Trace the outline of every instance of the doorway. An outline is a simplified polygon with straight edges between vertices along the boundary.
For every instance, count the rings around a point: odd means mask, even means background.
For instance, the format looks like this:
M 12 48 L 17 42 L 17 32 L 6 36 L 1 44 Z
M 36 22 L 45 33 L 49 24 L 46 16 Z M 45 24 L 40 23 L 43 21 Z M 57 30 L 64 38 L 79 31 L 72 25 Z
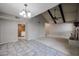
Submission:
M 25 37 L 25 24 L 18 24 L 18 38 L 20 39 L 24 39 Z

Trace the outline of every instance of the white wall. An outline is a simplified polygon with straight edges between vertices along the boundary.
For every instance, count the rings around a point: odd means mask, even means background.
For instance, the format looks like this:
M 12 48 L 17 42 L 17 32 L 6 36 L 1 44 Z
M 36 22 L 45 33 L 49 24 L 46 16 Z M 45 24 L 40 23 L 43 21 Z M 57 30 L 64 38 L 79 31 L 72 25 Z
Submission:
M 0 19 L 0 44 L 11 42 L 16 42 L 18 39 L 18 25 L 19 23 L 23 23 L 26 22 L 21 20 L 19 21 L 11 20 L 7 19 Z
M 46 25 L 46 23 L 42 20 L 45 20 L 41 15 L 30 19 L 27 20 L 29 21 L 27 22 L 28 24 L 26 28 L 28 33 L 27 36 L 28 34 L 28 40 L 34 39 L 38 39 L 40 37 L 45 37 L 45 33 L 46 34 L 50 37 L 57 37 L 64 38 L 68 39 L 69 38 L 71 34 L 74 29 L 74 27 L 72 23 L 68 23 L 54 24 L 50 24 Z M 39 22 L 41 23 L 38 23 Z
M 0 19 L 0 43 L 2 44 L 3 43 L 14 42 L 18 40 L 17 34 L 18 36 L 17 32 L 18 33 L 17 31 L 18 29 L 17 25 L 18 27 L 17 22 L 13 21 L 3 20 Z
M 29 21 L 27 22 L 28 24 L 26 28 L 28 33 L 27 36 L 28 34 L 28 40 L 35 39 L 40 38 L 38 37 L 43 37 L 45 33 L 44 28 L 44 20 L 42 16 L 40 15 L 35 17 L 27 20 Z M 40 23 L 39 24 L 39 22 L 40 22 Z
M 12 21 L 14 20 L 8 20 L 0 19 L 0 44 L 11 42 L 16 42 L 18 39 L 18 23 L 23 23 L 25 22 L 19 21 L 14 21 L 16 20 Z M 45 33 L 44 28 L 44 20 L 42 16 L 40 15 L 35 17 L 34 17 L 30 19 L 29 20 L 28 18 L 28 22 L 24 23 L 26 24 L 26 35 L 25 33 L 26 37 L 26 41 L 28 38 L 28 40 L 33 39 L 40 38 L 38 37 L 43 37 Z M 27 20 L 26 20 L 26 21 L 27 21 Z
M 69 38 L 71 34 L 74 29 L 74 27 L 72 23 L 68 23 L 56 24 L 49 24 L 45 23 L 45 30 L 47 35 L 53 37 L 58 37 L 65 38 Z

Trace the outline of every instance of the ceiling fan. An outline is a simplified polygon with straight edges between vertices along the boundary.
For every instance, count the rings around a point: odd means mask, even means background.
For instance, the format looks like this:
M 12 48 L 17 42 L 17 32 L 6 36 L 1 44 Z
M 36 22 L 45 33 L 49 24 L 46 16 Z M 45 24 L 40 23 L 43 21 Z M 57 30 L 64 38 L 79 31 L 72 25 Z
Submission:
M 53 17 L 55 20 L 62 19 L 62 17 L 57 17 L 57 13 L 56 15 L 57 9 L 54 9 L 54 13 Z

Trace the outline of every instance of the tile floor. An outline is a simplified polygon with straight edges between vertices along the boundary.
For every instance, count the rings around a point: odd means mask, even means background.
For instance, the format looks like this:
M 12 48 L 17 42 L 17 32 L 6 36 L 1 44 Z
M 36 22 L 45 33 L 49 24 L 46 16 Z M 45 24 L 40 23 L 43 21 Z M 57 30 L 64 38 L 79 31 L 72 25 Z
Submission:
M 67 39 L 59 38 L 45 37 L 47 38 L 43 37 L 42 38 L 38 38 L 40 39 L 36 40 L 52 48 L 54 48 L 58 50 L 63 52 L 64 53 L 68 55 L 75 56 L 79 56 L 79 47 L 77 47 L 69 45 L 69 43 Z
M 20 41 L 8 43 L 0 45 L 0 56 L 65 56 L 66 54 L 59 51 L 53 48 L 51 48 L 46 45 L 39 42 L 35 40 L 28 40 L 30 41 L 22 40 L 18 40 Z

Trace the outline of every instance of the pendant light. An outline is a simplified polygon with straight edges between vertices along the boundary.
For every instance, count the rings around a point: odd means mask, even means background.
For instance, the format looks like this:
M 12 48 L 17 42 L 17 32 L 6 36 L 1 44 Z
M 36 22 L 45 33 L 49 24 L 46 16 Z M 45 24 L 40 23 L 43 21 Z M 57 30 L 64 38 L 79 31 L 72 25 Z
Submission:
M 24 17 L 24 18 L 28 17 L 29 19 L 31 17 L 31 13 L 28 9 L 27 11 L 27 4 L 24 4 L 24 9 L 22 9 L 22 11 L 18 14 L 20 15 Z

